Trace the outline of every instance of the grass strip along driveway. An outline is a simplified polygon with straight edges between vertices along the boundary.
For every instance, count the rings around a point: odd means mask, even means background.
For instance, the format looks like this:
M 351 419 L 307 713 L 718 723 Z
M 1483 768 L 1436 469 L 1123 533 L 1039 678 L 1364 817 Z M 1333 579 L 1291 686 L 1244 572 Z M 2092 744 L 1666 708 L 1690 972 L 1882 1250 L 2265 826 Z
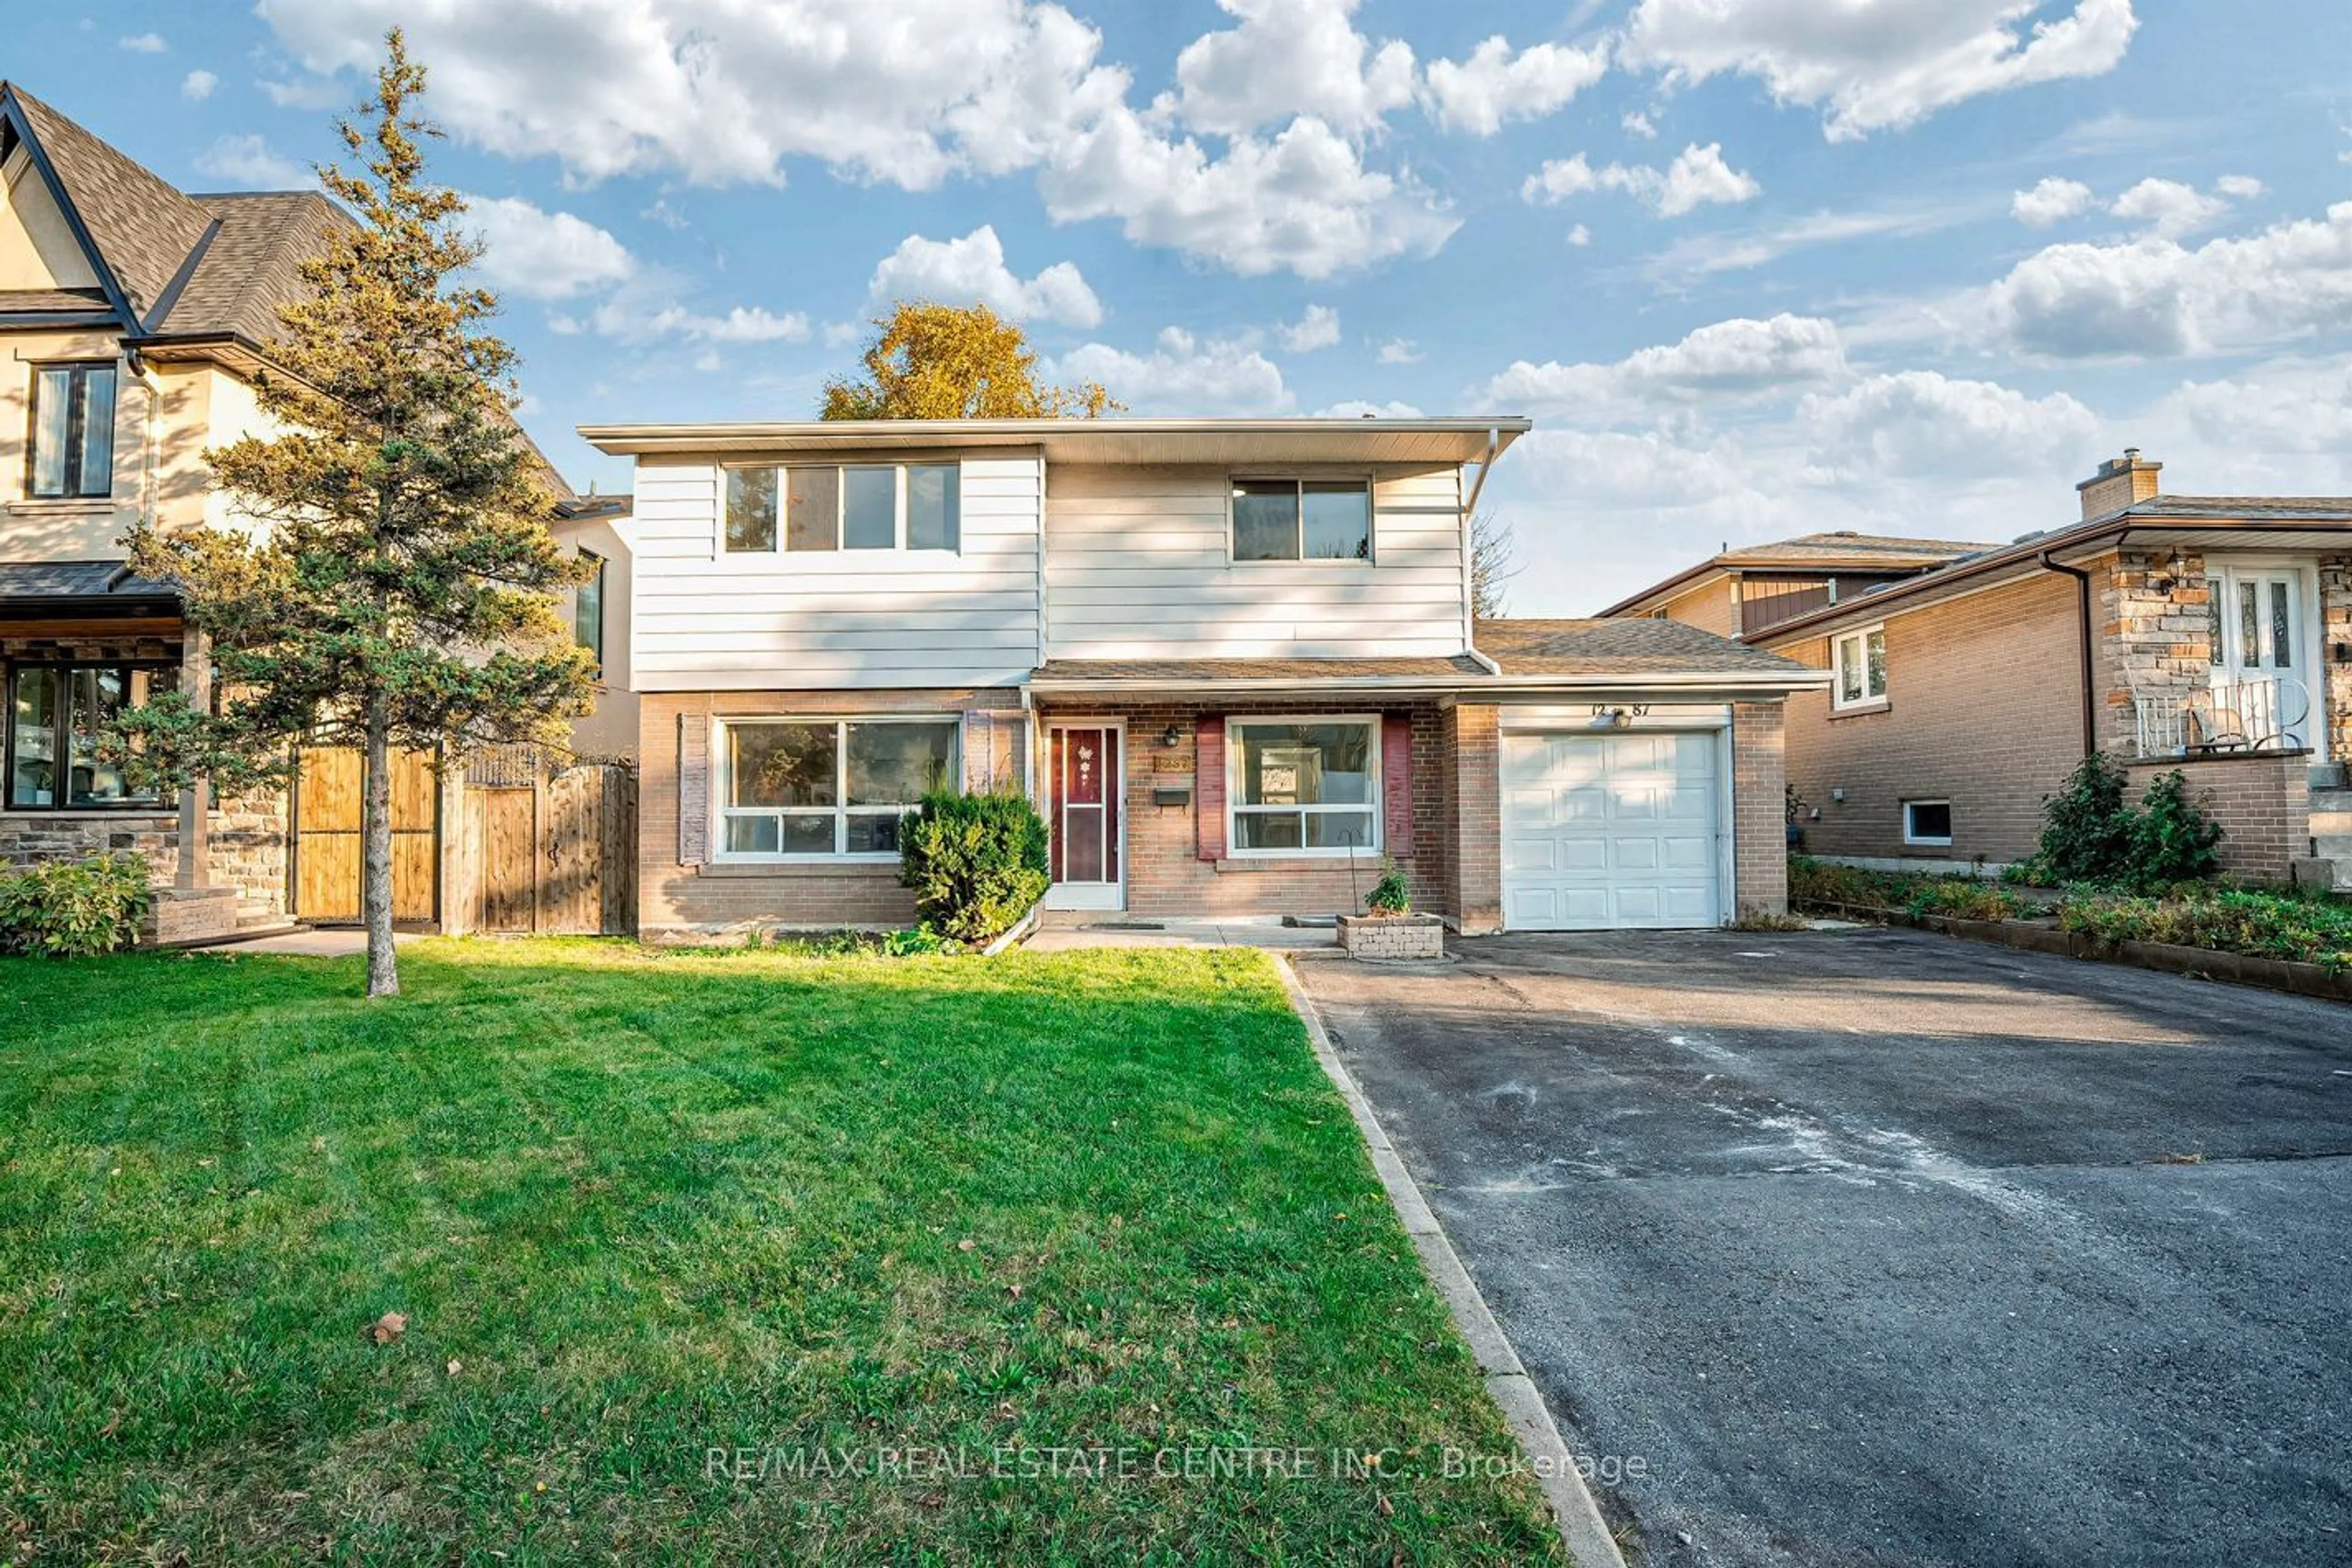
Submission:
M 622 943 L 425 943 L 403 951 L 404 996 L 367 1005 L 352 962 L 194 955 L 0 964 L 0 1561 L 553 1561 L 608 1554 L 683 1561 L 1454 1563 L 1558 1560 L 1549 1518 L 1531 1479 L 1491 1473 L 1514 1451 L 1262 954 L 1108 952 L 982 961 L 649 953 Z M 387 1344 L 367 1331 L 389 1312 L 407 1320 Z M 1491 1461 L 1449 1477 L 1448 1448 Z

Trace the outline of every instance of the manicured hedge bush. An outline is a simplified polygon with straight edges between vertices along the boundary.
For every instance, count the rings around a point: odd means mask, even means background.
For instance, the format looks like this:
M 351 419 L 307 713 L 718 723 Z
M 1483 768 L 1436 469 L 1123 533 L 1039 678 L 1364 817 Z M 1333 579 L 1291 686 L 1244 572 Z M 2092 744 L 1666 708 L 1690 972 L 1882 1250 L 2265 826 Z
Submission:
M 145 858 L 133 853 L 107 853 L 79 861 L 47 862 L 0 875 L 0 953 L 80 958 L 111 952 L 132 944 L 152 901 L 151 870 Z
M 943 792 L 929 795 L 902 825 L 901 884 L 913 889 L 927 925 L 945 937 L 968 943 L 985 943 L 1017 923 L 1043 896 L 1049 883 L 1046 826 L 1026 798 L 1013 794 L 961 795 Z

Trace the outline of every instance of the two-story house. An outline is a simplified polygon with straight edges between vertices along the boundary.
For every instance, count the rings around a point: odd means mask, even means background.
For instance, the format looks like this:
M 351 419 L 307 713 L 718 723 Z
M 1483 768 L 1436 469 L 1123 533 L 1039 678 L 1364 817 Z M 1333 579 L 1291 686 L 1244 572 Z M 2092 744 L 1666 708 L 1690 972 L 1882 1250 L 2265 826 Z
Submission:
M 1783 903 L 1781 707 L 1825 676 L 1674 622 L 1472 621 L 1468 520 L 1486 474 L 1527 423 L 1497 418 L 876 422 L 587 426 L 583 437 L 635 462 L 625 660 L 640 706 L 640 931 L 680 939 L 772 927 L 905 922 L 913 905 L 896 879 L 898 817 L 929 787 L 1015 789 L 1035 800 L 1051 830 L 1051 910 L 1129 915 L 1326 915 L 1352 910 L 1388 857 L 1409 877 L 1417 903 L 1466 930 L 1709 926 Z
M 1822 854 L 1889 866 L 2009 864 L 2032 854 L 2038 841 L 2042 802 L 2090 750 L 2104 749 L 2124 762 L 2136 787 L 2176 767 L 2224 828 L 2224 869 L 2252 880 L 2313 879 L 2352 886 L 2352 793 L 2344 788 L 2352 745 L 2352 498 L 2171 495 L 2161 489 L 2161 465 L 2129 450 L 2078 486 L 2078 519 L 1746 628 L 1748 642 L 1832 674 L 1832 685 L 1790 703 L 1787 773 L 1801 800 L 1807 847 Z M 1612 612 L 1645 614 L 1666 584 Z

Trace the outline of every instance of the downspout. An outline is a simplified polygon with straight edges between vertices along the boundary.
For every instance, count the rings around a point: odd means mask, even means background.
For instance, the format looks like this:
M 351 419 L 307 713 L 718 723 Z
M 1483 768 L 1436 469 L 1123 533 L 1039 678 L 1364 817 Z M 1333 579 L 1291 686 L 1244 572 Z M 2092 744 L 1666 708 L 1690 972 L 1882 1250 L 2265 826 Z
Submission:
M 1464 616 L 1462 646 L 1475 657 L 1475 608 L 1472 585 L 1475 574 L 1474 522 L 1478 502 L 1501 446 L 1499 429 L 1490 427 L 1479 470 L 1461 511 Z
M 135 347 L 126 350 L 126 363 L 132 377 L 146 395 L 146 433 L 143 444 L 141 496 L 141 526 L 152 529 L 155 521 L 161 391 L 145 359 Z
M 2037 559 L 2044 569 L 2074 578 L 2078 587 L 2078 607 L 2080 676 L 2082 689 L 2082 749 L 2086 759 L 2097 750 L 2095 653 L 2091 574 L 2085 570 L 2056 562 L 2050 551 L 2043 551 Z

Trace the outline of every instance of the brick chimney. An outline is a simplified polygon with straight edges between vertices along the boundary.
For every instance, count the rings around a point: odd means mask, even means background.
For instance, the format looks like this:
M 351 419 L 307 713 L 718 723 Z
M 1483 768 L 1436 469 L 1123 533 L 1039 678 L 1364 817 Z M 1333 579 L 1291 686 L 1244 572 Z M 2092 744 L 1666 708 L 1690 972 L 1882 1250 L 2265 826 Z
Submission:
M 2105 459 L 2093 478 L 2077 485 L 2084 521 L 2108 515 L 2160 493 L 2159 477 L 2163 464 L 2144 459 L 2138 448 L 2126 448 L 2121 458 Z

